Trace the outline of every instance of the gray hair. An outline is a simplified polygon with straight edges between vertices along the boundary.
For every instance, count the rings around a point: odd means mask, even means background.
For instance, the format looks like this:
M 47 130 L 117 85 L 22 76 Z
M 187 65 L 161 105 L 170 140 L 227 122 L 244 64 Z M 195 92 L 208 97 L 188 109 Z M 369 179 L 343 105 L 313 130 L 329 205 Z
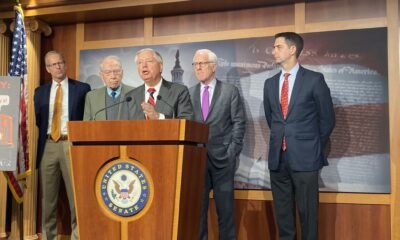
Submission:
M 215 53 L 208 49 L 200 49 L 195 52 L 195 57 L 197 54 L 201 54 L 204 53 L 208 55 L 208 57 L 209 61 L 210 61 L 216 64 L 218 60 L 217 55 Z
M 59 58 L 61 58 L 63 62 L 65 62 L 64 55 L 61 53 L 57 51 L 53 50 L 48 52 L 47 52 L 45 56 L 45 64 L 48 65 L 48 59 L 50 55 L 57 55 L 61 57 Z
M 105 61 L 106 62 L 108 61 L 111 60 L 115 61 L 120 68 L 121 69 L 122 69 L 122 65 L 119 57 L 118 57 L 114 55 L 108 55 L 110 56 L 106 56 L 105 59 L 104 57 L 100 63 L 100 70 L 103 70 L 104 68 Z
M 153 49 L 149 48 L 145 48 L 140 50 L 136 53 L 134 60 L 137 65 L 138 61 L 138 55 L 139 55 L 144 52 L 148 52 L 148 51 L 153 53 L 153 56 L 156 60 L 158 62 L 161 64 L 163 64 L 163 60 L 161 54 Z

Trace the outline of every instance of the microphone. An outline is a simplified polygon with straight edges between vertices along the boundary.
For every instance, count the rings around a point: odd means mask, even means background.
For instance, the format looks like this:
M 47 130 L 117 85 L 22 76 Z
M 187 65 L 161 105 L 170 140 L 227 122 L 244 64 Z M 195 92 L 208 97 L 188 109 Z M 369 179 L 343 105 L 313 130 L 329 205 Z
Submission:
M 159 100 L 167 105 L 172 111 L 172 119 L 175 119 L 175 111 L 174 109 L 170 104 L 163 100 L 161 95 L 158 95 L 157 98 L 157 100 Z
M 123 100 L 116 103 L 103 108 L 99 110 L 95 113 L 93 118 L 90 120 L 96 120 L 96 116 L 101 112 L 108 109 L 109 108 L 110 108 L 123 103 L 126 102 L 130 102 L 132 99 L 132 97 L 128 96 L 127 97 L 126 96 L 124 100 L 123 98 Z

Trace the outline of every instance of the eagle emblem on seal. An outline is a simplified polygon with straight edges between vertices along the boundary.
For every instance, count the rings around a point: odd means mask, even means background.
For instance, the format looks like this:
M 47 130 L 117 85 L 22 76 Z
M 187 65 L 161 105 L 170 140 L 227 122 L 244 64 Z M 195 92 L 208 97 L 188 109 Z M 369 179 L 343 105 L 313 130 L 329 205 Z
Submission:
M 133 191 L 134 190 L 134 186 L 135 180 L 131 181 L 128 183 L 126 188 L 122 188 L 120 183 L 116 182 L 118 181 L 113 180 L 115 190 L 119 196 L 117 196 L 118 198 L 122 200 L 131 199 L 130 195 Z

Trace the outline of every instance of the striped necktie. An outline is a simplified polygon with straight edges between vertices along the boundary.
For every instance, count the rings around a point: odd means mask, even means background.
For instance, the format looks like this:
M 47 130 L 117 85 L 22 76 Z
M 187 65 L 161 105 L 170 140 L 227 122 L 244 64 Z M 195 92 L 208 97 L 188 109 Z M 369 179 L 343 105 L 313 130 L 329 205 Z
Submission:
M 147 102 L 153 106 L 155 106 L 155 103 L 154 94 L 156 91 L 156 89 L 154 88 L 150 88 L 146 91 L 149 93 L 149 97 Z M 147 115 L 145 116 L 147 120 L 149 119 Z

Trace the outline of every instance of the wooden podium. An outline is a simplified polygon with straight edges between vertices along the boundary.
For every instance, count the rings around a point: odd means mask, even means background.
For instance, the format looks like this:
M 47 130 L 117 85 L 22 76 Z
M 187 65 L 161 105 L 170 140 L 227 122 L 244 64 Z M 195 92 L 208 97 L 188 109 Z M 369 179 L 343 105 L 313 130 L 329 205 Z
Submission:
M 208 126 L 190 120 L 133 120 L 131 121 L 78 121 L 68 123 L 71 160 L 71 166 L 77 217 L 80 239 L 139 239 L 143 240 L 184 239 L 197 239 L 199 228 L 201 203 L 203 190 L 206 158 L 206 150 L 202 145 L 208 141 Z

